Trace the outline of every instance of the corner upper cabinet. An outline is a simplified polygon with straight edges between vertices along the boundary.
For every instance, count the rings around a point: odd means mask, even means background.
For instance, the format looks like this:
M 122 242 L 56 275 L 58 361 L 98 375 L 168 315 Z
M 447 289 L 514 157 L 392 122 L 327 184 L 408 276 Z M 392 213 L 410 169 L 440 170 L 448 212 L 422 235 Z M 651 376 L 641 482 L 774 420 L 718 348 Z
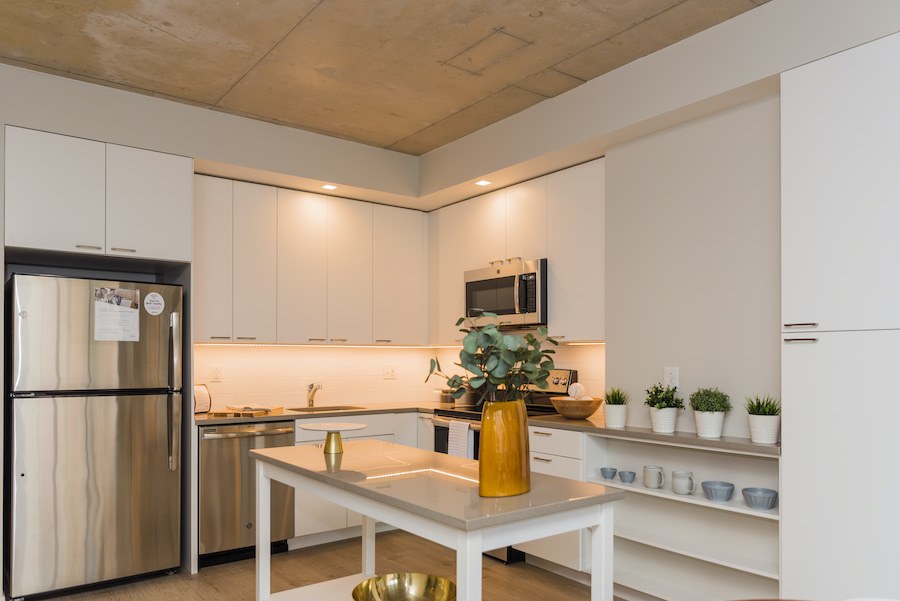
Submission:
M 429 273 L 429 343 L 434 344 L 447 344 L 458 343 L 463 337 L 455 323 L 464 313 L 465 301 L 464 272 L 466 268 L 466 250 L 469 239 L 469 215 L 467 203 L 458 203 L 440 209 L 429 214 Z
M 567 341 L 597 341 L 605 339 L 605 298 L 604 293 L 605 271 L 604 235 L 605 227 L 605 159 L 600 158 L 550 175 L 547 217 L 548 229 L 548 328 L 551 334 Z
M 149 259 L 190 262 L 192 255 L 192 162 L 189 158 L 33 130 L 6 126 L 6 245 L 68 252 L 130 256 Z
M 896 263 L 900 253 L 900 241 L 895 224 L 900 223 L 900 203 L 897 198 L 900 187 L 900 120 L 897 116 L 900 103 L 900 79 L 896 76 L 900 34 L 896 34 L 788 71 L 781 76 L 781 185 L 782 322 L 786 331 L 900 329 L 900 280 L 896 276 Z
M 422 211 L 375 205 L 373 211 L 373 335 L 375 344 L 409 344 L 422 345 L 426 343 L 426 258 L 427 254 L 426 233 L 426 216 Z

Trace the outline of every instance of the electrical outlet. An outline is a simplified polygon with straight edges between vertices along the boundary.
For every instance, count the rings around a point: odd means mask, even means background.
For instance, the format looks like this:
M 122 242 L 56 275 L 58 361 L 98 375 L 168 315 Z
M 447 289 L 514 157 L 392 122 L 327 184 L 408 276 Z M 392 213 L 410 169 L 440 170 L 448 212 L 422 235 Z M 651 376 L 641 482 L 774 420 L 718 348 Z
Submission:
M 679 384 L 679 367 L 664 367 L 664 386 L 671 387 L 677 387 Z
M 221 382 L 222 376 L 222 369 L 221 365 L 214 365 L 210 367 L 210 382 Z
M 394 380 L 397 378 L 396 373 L 396 366 L 391 364 L 383 364 L 382 368 L 383 376 L 383 380 Z

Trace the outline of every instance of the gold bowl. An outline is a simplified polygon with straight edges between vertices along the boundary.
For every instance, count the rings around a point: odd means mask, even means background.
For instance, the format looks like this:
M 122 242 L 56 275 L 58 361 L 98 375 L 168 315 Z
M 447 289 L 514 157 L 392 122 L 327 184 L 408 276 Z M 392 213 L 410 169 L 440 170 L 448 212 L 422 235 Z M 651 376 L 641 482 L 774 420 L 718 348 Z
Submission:
M 592 397 L 588 400 L 575 399 L 571 397 L 551 397 L 551 401 L 555 409 L 564 417 L 571 419 L 584 419 L 594 414 L 600 406 L 603 400 L 602 397 Z
M 430 574 L 416 573 L 394 573 L 370 578 L 362 582 L 353 589 L 352 597 L 356 601 L 456 601 L 456 586 L 454 582 L 446 578 Z

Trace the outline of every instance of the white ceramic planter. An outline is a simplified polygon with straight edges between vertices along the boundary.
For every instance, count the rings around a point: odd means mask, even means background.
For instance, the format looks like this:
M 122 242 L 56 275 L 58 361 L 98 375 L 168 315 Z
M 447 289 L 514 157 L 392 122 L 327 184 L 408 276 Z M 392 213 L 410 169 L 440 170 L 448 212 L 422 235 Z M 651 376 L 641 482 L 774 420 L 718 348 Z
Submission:
M 671 408 L 657 409 L 650 406 L 650 412 L 651 424 L 653 432 L 669 434 L 674 433 L 678 409 L 676 408 Z
M 622 429 L 626 426 L 627 410 L 627 405 L 609 405 L 604 402 L 603 409 L 606 428 L 613 429 Z
M 751 439 L 752 443 L 763 444 L 775 444 L 778 440 L 780 425 L 780 415 L 758 415 L 748 414 Z
M 725 412 L 717 412 L 699 411 L 695 410 L 694 414 L 697 432 L 697 436 L 701 438 L 712 439 L 716 439 L 721 438 L 723 429 Z

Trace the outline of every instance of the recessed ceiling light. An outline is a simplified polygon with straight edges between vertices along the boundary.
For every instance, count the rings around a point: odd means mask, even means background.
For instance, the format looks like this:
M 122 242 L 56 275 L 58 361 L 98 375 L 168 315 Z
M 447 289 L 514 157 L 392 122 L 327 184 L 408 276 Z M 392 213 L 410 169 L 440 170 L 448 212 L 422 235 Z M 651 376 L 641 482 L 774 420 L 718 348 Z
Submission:
M 486 186 L 491 184 L 493 182 L 486 180 L 481 180 L 477 182 L 476 181 L 475 185 L 482 186 Z
M 325 184 L 327 185 L 322 185 L 321 187 L 326 190 L 333 190 L 337 189 L 337 186 L 329 184 Z

